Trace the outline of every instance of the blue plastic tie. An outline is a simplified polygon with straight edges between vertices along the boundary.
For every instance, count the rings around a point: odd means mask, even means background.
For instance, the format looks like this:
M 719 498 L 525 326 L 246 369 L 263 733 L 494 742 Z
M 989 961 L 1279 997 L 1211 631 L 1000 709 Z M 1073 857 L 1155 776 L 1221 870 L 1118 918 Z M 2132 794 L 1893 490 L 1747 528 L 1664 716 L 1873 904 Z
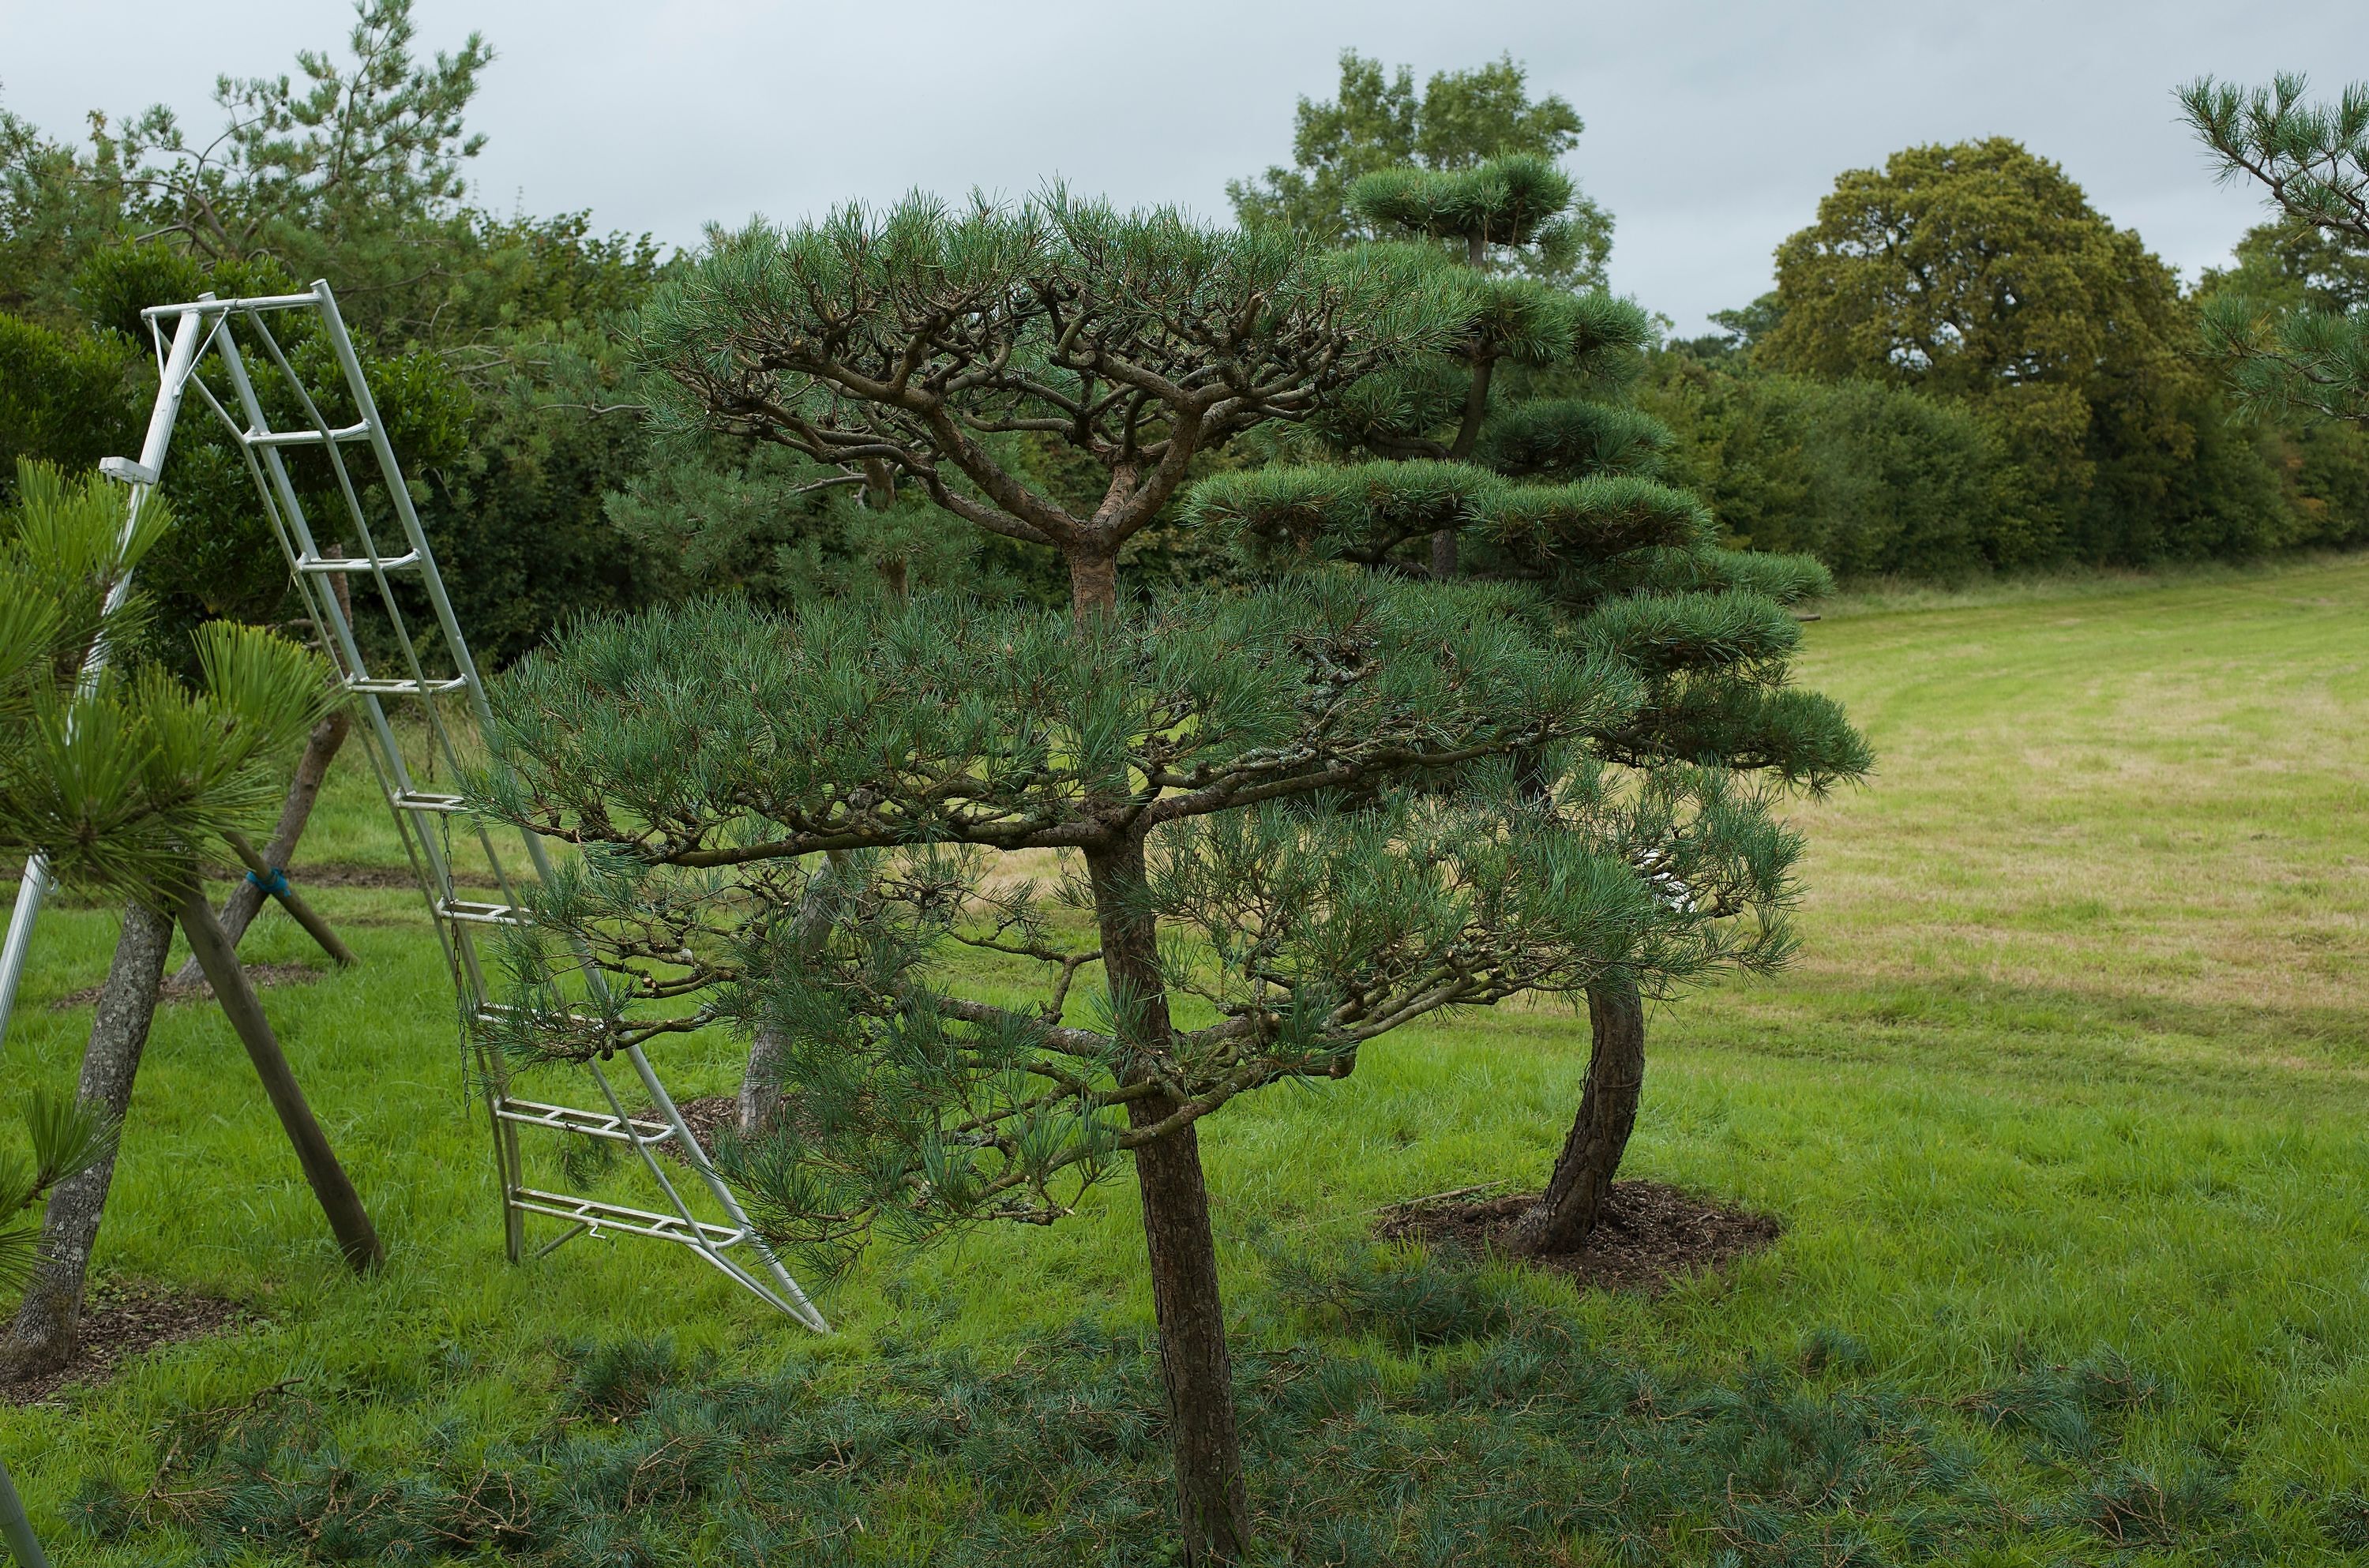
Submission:
M 282 898 L 290 896 L 292 891 L 285 875 L 284 868 L 272 867 L 269 880 L 259 877 L 251 870 L 246 874 L 246 880 L 269 894 Z

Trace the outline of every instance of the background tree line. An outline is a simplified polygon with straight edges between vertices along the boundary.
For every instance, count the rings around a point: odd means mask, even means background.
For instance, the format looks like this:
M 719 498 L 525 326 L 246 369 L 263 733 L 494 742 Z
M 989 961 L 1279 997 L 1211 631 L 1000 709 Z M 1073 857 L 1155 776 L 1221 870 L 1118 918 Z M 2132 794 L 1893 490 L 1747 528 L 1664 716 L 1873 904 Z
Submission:
M 1882 169 L 1846 172 L 1809 225 L 1778 248 L 1776 288 L 1746 307 L 1720 314 L 1726 334 L 1670 342 L 1655 356 L 1640 401 L 1670 426 L 1669 473 L 1705 495 L 1737 544 L 1814 553 L 1838 573 L 1947 578 L 1991 569 L 2242 558 L 2294 548 L 2348 546 L 2369 540 L 2369 435 L 2309 409 L 2233 395 L 2208 360 L 2201 325 L 2219 303 L 2239 298 L 2344 313 L 2369 302 L 2369 253 L 2342 234 L 2283 216 L 2252 229 L 2237 246 L 2236 264 L 2183 291 L 2171 269 L 2099 212 L 2059 166 L 2005 138 L 1896 153 Z
M 498 215 L 471 202 L 464 171 L 480 145 L 464 118 L 493 51 L 475 34 L 454 53 L 418 57 L 408 0 L 367 0 L 342 58 L 307 52 L 292 76 L 221 80 L 221 130 L 201 138 L 162 106 L 119 120 L 98 113 L 77 145 L 0 110 L 0 490 L 21 455 L 79 467 L 134 446 L 154 383 L 141 308 L 203 292 L 271 292 L 329 276 L 363 345 L 464 619 L 486 656 L 507 662 L 574 612 L 632 608 L 722 586 L 781 602 L 958 571 L 996 596 L 1058 601 L 1064 588 L 1024 553 L 947 540 L 919 513 L 867 508 L 847 477 L 761 440 L 654 427 L 617 328 L 681 261 L 646 236 L 598 233 L 585 213 Z M 1706 498 L 1734 546 L 1814 555 L 1839 574 L 1951 578 L 1986 570 L 2251 555 L 2369 540 L 2369 435 L 2277 398 L 2232 396 L 2204 360 L 2202 323 L 2231 304 L 2344 315 L 2369 299 L 2369 251 L 2346 232 L 2285 214 L 2246 236 L 2235 265 L 2183 291 L 2171 270 L 2095 210 L 2061 168 L 2007 140 L 1902 151 L 1882 169 L 1845 173 L 1810 225 L 1779 248 L 1776 289 L 1721 319 L 1725 335 L 1667 342 L 1646 356 L 1631 436 L 1660 454 L 1652 471 Z M 1560 96 L 1535 97 L 1512 59 L 1416 79 L 1348 52 L 1334 98 L 1300 103 L 1290 164 L 1228 187 L 1239 222 L 1296 226 L 1336 245 L 1371 236 L 1346 193 L 1359 177 L 1391 168 L 1457 170 L 1505 155 L 1562 159 L 1584 124 Z M 284 577 L 229 444 L 189 419 L 168 484 L 182 532 L 150 565 L 160 648 L 212 617 L 272 621 L 286 611 Z M 1581 193 L 1552 226 L 1489 264 L 1569 289 L 1601 285 L 1614 220 Z M 1137 574 L 1199 580 L 1232 568 L 1164 518 L 1129 544 Z M 1088 482 L 1050 442 L 1016 434 L 1012 457 L 1053 488 Z

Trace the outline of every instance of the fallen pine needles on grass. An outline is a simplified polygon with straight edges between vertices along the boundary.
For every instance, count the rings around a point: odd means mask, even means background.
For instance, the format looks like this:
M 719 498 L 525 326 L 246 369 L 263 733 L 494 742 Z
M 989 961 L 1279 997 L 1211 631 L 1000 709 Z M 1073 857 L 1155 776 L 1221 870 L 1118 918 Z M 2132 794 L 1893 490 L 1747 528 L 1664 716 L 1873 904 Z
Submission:
M 1886 1389 L 1846 1334 L 1812 1333 L 1794 1362 L 1761 1361 L 1722 1378 L 1650 1368 L 1607 1352 L 1564 1316 L 1520 1301 L 1505 1271 L 1407 1247 L 1368 1247 L 1277 1278 L 1286 1308 L 1334 1332 L 1310 1339 L 1274 1322 L 1237 1367 L 1263 1562 L 1343 1565 L 1709 1562 L 1722 1568 L 1872 1568 L 2021 1549 L 2040 1561 L 2108 1562 L 2134 1550 L 2208 1550 L 2215 1562 L 2260 1560 L 2259 1531 L 2202 1459 L 2168 1476 L 2123 1453 L 2123 1420 L 2164 1391 L 2110 1354 L 2070 1368 L 2038 1368 L 1949 1410 Z M 460 1558 L 554 1565 L 677 1562 L 1019 1564 L 1136 1563 L 1171 1533 L 1156 1351 L 1143 1336 L 1082 1324 L 1028 1339 L 992 1366 L 968 1349 L 889 1345 L 873 1357 L 798 1360 L 769 1377 L 733 1376 L 661 1339 L 571 1346 L 541 1431 L 490 1436 L 448 1417 L 412 1458 L 360 1456 L 338 1440 L 336 1411 L 287 1386 L 174 1422 L 155 1476 L 137 1486 L 92 1478 L 72 1510 L 86 1535 L 192 1562 L 421 1562 Z M 2325 1507 L 2332 1535 L 2352 1516 L 2339 1498 Z

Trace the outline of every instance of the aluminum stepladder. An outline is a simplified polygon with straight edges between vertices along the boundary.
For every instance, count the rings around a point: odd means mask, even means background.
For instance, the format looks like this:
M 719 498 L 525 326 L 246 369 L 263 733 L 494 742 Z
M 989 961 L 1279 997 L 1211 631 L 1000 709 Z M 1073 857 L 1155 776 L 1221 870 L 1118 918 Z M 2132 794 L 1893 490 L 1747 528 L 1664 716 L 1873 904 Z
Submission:
M 462 766 L 456 723 L 482 743 L 492 726 L 484 689 L 329 284 L 317 280 L 308 292 L 154 307 L 146 311 L 163 376 L 143 464 L 110 458 L 102 469 L 140 487 L 156 484 L 163 449 L 154 426 L 169 427 L 187 390 L 216 414 L 241 451 L 263 509 L 343 686 L 361 709 L 360 731 L 443 948 L 474 1049 L 493 1132 L 508 1255 L 514 1264 L 527 1258 L 529 1218 L 557 1219 L 564 1229 L 532 1253 L 538 1258 L 579 1235 L 610 1232 L 680 1243 L 761 1299 L 818 1333 L 830 1326 L 756 1230 L 638 1045 L 620 1046 L 657 1118 L 631 1115 L 598 1060 L 584 1063 L 604 1109 L 589 1110 L 514 1096 L 511 1070 L 479 1029 L 500 1011 L 489 993 L 476 933 L 521 922 L 521 898 L 486 824 L 467 813 L 461 796 L 419 787 L 385 705 L 391 698 L 418 705 L 435 764 L 455 778 Z M 666 1203 L 663 1209 L 635 1208 L 527 1185 L 518 1135 L 522 1127 L 630 1145 Z M 266 318 L 309 314 L 332 354 L 354 421 L 335 426 L 299 373 Z M 326 554 L 300 501 L 285 454 L 301 448 L 324 455 L 360 553 Z M 399 674 L 373 673 L 328 578 L 338 572 L 375 591 L 392 633 Z M 445 656 L 431 674 L 400 607 L 393 580 L 410 573 L 430 604 Z M 282 430 L 270 428 L 240 338 L 260 351 L 303 414 L 301 425 Z M 377 545 L 361 498 L 372 476 L 344 455 L 351 445 L 366 446 L 403 540 L 393 555 Z M 481 852 L 499 898 L 480 902 L 461 897 L 449 847 L 455 823 Z M 722 1224 L 699 1218 L 658 1157 L 670 1142 L 724 1215 Z M 547 881 L 552 864 L 538 836 L 521 832 L 532 875 Z M 231 394 L 227 404 L 207 383 L 203 369 L 210 350 Z M 605 999 L 602 977 L 583 953 L 584 980 Z M 174 323 L 171 350 L 165 349 L 165 322 Z

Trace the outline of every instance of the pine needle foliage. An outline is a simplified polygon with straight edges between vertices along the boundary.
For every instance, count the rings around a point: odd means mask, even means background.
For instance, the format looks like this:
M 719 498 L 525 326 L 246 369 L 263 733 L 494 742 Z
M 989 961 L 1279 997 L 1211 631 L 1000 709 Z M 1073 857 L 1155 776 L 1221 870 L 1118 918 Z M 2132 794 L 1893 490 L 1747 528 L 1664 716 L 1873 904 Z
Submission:
M 152 662 L 86 681 L 81 670 L 97 647 L 133 652 L 147 607 L 127 586 L 131 569 L 171 524 L 166 508 L 153 498 L 126 529 L 123 491 L 95 476 L 72 483 L 52 468 L 27 462 L 18 468 L 17 506 L 0 516 L 0 849 L 44 854 L 61 880 L 146 896 L 184 871 L 197 846 L 269 810 L 281 792 L 274 765 L 317 720 L 326 695 L 318 658 L 261 628 L 212 622 L 195 634 L 196 687 L 186 686 Z
M 38 1089 L 29 1096 L 22 1115 L 30 1147 L 29 1156 L 11 1150 L 0 1156 L 0 1291 L 19 1292 L 30 1278 L 39 1253 L 41 1231 L 38 1221 L 25 1218 L 58 1185 L 110 1156 L 120 1130 L 109 1117 L 81 1101 Z
M 1636 687 L 1610 655 L 1535 637 L 1486 583 L 1443 588 L 1376 577 L 1299 576 L 1259 592 L 1186 598 L 1109 627 L 928 599 L 818 606 L 793 618 L 727 601 L 588 624 L 505 678 L 501 730 L 509 773 L 484 786 L 496 810 L 585 846 L 581 864 L 541 896 L 535 930 L 509 956 L 529 993 L 505 1044 L 530 1058 L 586 1057 L 723 1022 L 784 1036 L 798 1112 L 776 1139 L 727 1151 L 775 1237 L 811 1267 L 835 1273 L 876 1223 L 916 1240 L 992 1217 L 1045 1222 L 1070 1211 L 1081 1188 L 1169 1126 L 1129 1127 L 1113 1114 L 1158 1086 L 1188 1122 L 1270 1082 L 1346 1074 L 1361 1042 L 1424 1013 L 1532 992 L 1573 994 L 1613 969 L 1665 992 L 1720 964 L 1772 965 L 1790 949 L 1785 882 L 1797 844 L 1718 774 L 1674 770 L 1637 788 L 1576 761 L 1552 796 L 1536 799 L 1480 761 L 1548 750 L 1633 715 Z M 1064 1023 L 1091 949 L 1073 938 L 1081 888 L 990 886 L 991 851 L 1070 846 L 1123 814 L 1158 824 L 1142 909 L 1166 933 L 1160 978 L 1170 995 L 1199 999 L 1214 1022 L 1171 1035 L 1146 1073 L 1123 995 L 1103 993 L 1095 1028 Z M 967 945 L 1031 960 L 1047 982 L 1033 1009 L 960 995 L 943 957 Z M 791 929 L 813 882 L 796 861 L 822 849 L 862 853 L 819 952 L 799 946 Z M 566 977 L 586 949 L 610 978 L 608 1011 L 587 1013 Z M 1673 903 L 1630 870 L 1656 852 L 1694 894 Z
M 2246 88 L 2203 76 L 2178 92 L 2183 117 L 2220 166 L 2223 181 L 2249 179 L 2259 185 L 2295 235 L 2356 256 L 2369 254 L 2369 82 L 2349 85 L 2332 104 L 2310 102 L 2306 76 L 2281 72 L 2267 87 Z M 2332 418 L 2369 424 L 2369 308 L 2278 310 L 2241 292 L 2227 292 L 2209 300 L 2202 311 L 2205 344 L 2244 404 L 2260 409 L 2301 408 Z

